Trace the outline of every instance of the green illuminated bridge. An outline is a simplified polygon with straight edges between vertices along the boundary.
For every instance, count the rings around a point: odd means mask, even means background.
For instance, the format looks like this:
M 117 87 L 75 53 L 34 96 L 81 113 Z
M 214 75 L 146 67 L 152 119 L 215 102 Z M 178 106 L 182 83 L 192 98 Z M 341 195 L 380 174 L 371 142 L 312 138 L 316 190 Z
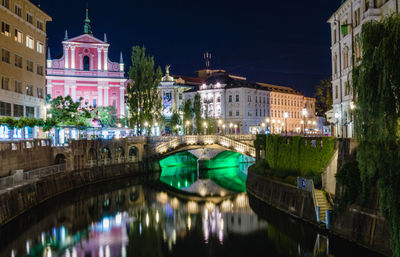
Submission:
M 221 150 L 225 150 L 235 152 L 256 158 L 256 150 L 253 143 L 254 137 L 253 135 L 234 136 L 214 135 L 191 135 L 187 136 L 180 136 L 158 137 L 151 139 L 151 144 L 152 146 L 151 153 L 164 156 L 173 154 L 178 152 L 202 148 L 211 149 Z

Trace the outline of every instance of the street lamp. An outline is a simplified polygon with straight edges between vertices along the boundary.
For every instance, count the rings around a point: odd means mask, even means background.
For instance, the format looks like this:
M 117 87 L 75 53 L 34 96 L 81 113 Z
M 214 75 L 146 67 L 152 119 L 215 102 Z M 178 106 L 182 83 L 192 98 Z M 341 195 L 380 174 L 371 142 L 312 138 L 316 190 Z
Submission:
M 237 133 L 237 129 L 238 125 L 236 123 L 234 126 L 235 132 L 235 136 Z
M 229 126 L 230 130 L 229 128 L 229 134 L 232 134 L 232 131 L 233 123 L 230 123 Z
M 226 126 L 224 123 L 222 126 L 223 130 L 223 134 L 225 134 L 225 130 Z
M 271 133 L 271 129 L 269 123 L 270 123 L 270 119 L 268 118 L 266 118 L 267 127 L 268 133 Z
M 282 128 L 281 127 L 281 122 L 282 121 L 278 120 L 278 131 L 279 129 L 278 133 L 281 133 Z
M 305 108 L 302 109 L 303 125 L 304 123 L 303 130 L 303 134 L 305 130 L 306 121 L 305 123 L 305 120 L 307 116 L 307 109 Z
M 301 131 L 303 135 L 304 133 L 304 120 L 301 120 Z
M 276 122 L 274 118 L 272 121 L 272 133 L 275 133 L 275 122 Z
M 188 119 L 186 122 L 186 135 L 190 134 L 189 133 L 189 128 L 190 122 Z
M 203 123 L 204 131 L 205 136 L 207 133 L 207 131 L 206 131 L 208 127 L 207 124 L 208 126 L 207 122 L 205 122 Z
M 286 135 L 287 133 L 287 123 L 288 113 L 286 112 L 284 112 L 283 116 L 285 119 L 285 123 L 286 125 L 285 130 Z
M 264 122 L 260 125 L 262 126 L 263 134 L 265 134 L 265 128 L 266 124 Z
M 218 123 L 219 134 L 221 134 L 221 130 L 222 120 L 220 119 L 219 118 Z

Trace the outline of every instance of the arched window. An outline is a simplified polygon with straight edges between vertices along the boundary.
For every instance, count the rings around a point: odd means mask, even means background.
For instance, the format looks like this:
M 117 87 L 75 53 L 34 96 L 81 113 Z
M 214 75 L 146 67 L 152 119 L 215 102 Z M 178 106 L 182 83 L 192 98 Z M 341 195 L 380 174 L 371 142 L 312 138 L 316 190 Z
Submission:
M 333 73 L 336 74 L 337 72 L 337 56 L 335 53 L 334 57 L 333 61 L 334 59 L 334 61 L 333 70 L 334 68 Z
M 90 70 L 90 60 L 89 56 L 84 56 L 83 61 L 83 70 L 87 70 L 86 71 Z

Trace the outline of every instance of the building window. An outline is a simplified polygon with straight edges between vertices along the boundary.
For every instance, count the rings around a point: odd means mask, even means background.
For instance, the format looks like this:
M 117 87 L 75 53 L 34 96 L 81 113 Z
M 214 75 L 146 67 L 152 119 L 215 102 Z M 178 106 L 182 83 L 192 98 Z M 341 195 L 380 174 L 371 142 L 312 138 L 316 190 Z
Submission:
M 15 41 L 19 42 L 20 43 L 24 42 L 23 41 L 23 36 L 22 32 L 16 29 L 15 28 L 15 33 L 14 37 Z
M 2 0 L 2 5 L 8 9 L 9 9 L 9 6 L 10 0 Z
M 221 97 L 219 95 L 217 98 L 217 102 L 220 103 L 221 101 Z
M 249 94 L 248 98 L 248 102 L 251 102 L 251 96 Z
M 337 67 L 337 56 L 335 53 L 333 60 L 333 73 L 336 74 L 338 72 Z
M 15 54 L 15 66 L 21 68 L 22 68 L 22 57 Z
M 27 13 L 26 16 L 26 21 L 30 23 L 31 24 L 33 24 L 33 16 L 31 14 Z
M 17 93 L 22 93 L 22 85 L 21 81 L 19 81 L 15 80 L 14 91 Z
M 96 108 L 97 106 L 97 99 L 93 99 L 93 107 Z
M 33 62 L 28 60 L 27 61 L 27 71 L 33 72 Z
M 239 95 L 236 95 L 236 102 L 239 102 Z
M 28 117 L 33 118 L 34 116 L 34 107 L 26 106 L 25 109 L 25 116 Z
M 337 41 L 337 32 L 335 28 L 333 31 L 333 43 L 335 44 Z
M 240 115 L 239 111 L 236 111 L 236 116 L 239 116 Z
M 43 43 L 42 43 L 38 41 L 37 42 L 37 52 L 41 53 L 42 55 L 44 52 L 44 47 Z
M 9 79 L 10 78 L 2 77 L 1 82 L 1 88 L 5 90 L 9 90 Z
M 89 56 L 84 56 L 83 61 L 83 69 L 87 71 L 90 70 L 90 60 Z
M 232 95 L 229 95 L 228 101 L 231 102 L 232 102 Z
M 33 86 L 31 85 L 27 85 L 26 90 L 26 94 L 30 96 L 33 96 Z
M 29 49 L 34 49 L 34 39 L 32 37 L 28 36 L 26 36 L 26 47 L 31 48 Z
M 258 116 L 258 109 L 256 109 L 256 116 Z
M 232 111 L 229 111 L 229 115 L 231 118 L 232 114 Z
M 255 98 L 255 102 L 258 103 L 258 100 L 256 95 Z
M 37 28 L 43 31 L 43 22 L 42 22 L 38 20 L 37 21 Z
M 39 98 L 43 98 L 44 97 L 43 93 L 43 89 L 41 88 L 37 88 L 37 97 Z
M 350 91 L 350 86 L 348 81 L 346 81 L 345 84 L 345 96 L 349 95 Z
M 16 117 L 23 117 L 24 113 L 24 107 L 25 106 L 21 105 L 14 104 L 14 111 L 13 116 Z
M 37 73 L 38 75 L 42 75 L 43 76 L 44 69 L 42 65 L 37 65 Z
M 11 116 L 11 105 L 10 103 L 0 102 L 0 116 Z
M 17 16 L 21 17 L 22 15 L 22 8 L 20 6 L 16 5 L 15 6 L 14 11 Z
M 183 98 L 183 94 L 181 93 L 179 93 L 179 100 L 182 100 Z
M 2 61 L 6 63 L 10 63 L 10 52 L 8 50 L 4 49 L 2 49 Z
M 10 30 L 10 25 L 4 22 L 2 22 L 2 28 L 1 33 L 6 36 L 9 37 L 11 35 Z
M 349 67 L 349 51 L 348 47 L 345 47 L 343 50 L 343 68 L 345 69 Z

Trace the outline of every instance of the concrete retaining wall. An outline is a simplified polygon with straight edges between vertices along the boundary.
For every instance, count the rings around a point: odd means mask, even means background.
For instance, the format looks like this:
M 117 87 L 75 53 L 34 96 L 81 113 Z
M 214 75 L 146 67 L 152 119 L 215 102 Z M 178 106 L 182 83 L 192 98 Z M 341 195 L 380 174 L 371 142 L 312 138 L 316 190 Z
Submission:
M 131 164 L 124 164 L 101 167 L 96 167 L 75 172 L 71 172 L 61 173 L 43 178 L 33 183 L 16 188 L 0 195 L 0 227 L 14 218 L 35 206 L 59 194 L 69 191 L 91 184 L 112 179 L 140 174 L 142 172 L 159 172 L 159 165 L 147 165 L 136 163 Z
M 315 210 L 311 193 L 306 191 L 299 191 L 296 187 L 286 184 L 258 175 L 250 171 L 249 170 L 246 185 L 248 193 L 266 203 L 284 212 L 308 222 L 316 224 L 316 217 Z

